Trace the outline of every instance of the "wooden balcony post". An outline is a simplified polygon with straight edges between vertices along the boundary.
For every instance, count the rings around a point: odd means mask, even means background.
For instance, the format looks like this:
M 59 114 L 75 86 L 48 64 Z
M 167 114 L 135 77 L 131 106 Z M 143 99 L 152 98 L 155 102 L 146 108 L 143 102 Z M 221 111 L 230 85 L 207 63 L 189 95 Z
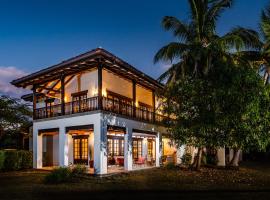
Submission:
M 134 80 L 132 81 L 133 95 L 133 116 L 135 119 L 136 115 L 136 81 Z
M 98 69 L 98 107 L 101 111 L 102 109 L 102 105 L 103 107 L 102 100 L 102 70 L 103 66 L 101 62 L 99 60 Z
M 36 105 L 37 101 L 36 90 L 36 85 L 33 85 L 33 119 L 36 119 Z
M 153 113 L 153 122 L 157 121 L 156 120 L 156 108 L 155 101 L 156 103 L 155 98 L 155 92 L 156 91 L 152 90 L 152 99 Z
M 60 78 L 61 84 L 61 115 L 65 115 L 65 77 L 63 74 Z
M 46 96 L 45 105 L 45 111 L 46 109 L 45 113 L 45 117 L 48 118 L 48 107 L 47 98 Z M 50 109 L 51 111 L 51 106 Z

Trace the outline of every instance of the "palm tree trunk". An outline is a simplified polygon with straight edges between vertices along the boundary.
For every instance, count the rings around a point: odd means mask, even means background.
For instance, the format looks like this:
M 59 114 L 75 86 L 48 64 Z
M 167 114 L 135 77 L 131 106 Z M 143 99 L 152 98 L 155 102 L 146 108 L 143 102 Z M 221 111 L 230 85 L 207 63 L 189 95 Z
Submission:
M 236 148 L 235 147 L 233 157 L 229 165 L 233 167 L 238 167 L 239 166 L 239 162 L 240 150 Z

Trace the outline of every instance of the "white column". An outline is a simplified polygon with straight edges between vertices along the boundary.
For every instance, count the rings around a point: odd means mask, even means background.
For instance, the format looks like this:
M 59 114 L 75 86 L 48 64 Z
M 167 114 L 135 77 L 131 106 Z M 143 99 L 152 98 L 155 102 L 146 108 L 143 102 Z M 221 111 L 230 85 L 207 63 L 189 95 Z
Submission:
M 156 149 L 155 154 L 156 152 L 156 167 L 159 167 L 160 165 L 161 158 L 162 152 L 162 141 L 160 133 L 157 133 L 156 140 L 155 145 L 156 143 Z
M 128 171 L 132 170 L 132 162 L 133 164 L 132 155 L 132 128 L 128 127 L 126 129 L 126 133 L 124 137 L 124 169 Z
M 225 152 L 225 148 L 219 148 L 217 151 L 217 160 L 218 158 L 217 166 L 226 166 Z
M 68 166 L 68 143 L 67 136 L 65 131 L 65 127 L 61 126 L 60 128 L 59 126 L 59 166 Z
M 104 119 L 99 118 L 94 125 L 94 173 L 97 174 L 106 174 L 107 172 L 107 124 L 102 120 Z
M 42 135 L 38 135 L 38 130 L 35 126 L 33 129 L 33 168 L 42 168 Z

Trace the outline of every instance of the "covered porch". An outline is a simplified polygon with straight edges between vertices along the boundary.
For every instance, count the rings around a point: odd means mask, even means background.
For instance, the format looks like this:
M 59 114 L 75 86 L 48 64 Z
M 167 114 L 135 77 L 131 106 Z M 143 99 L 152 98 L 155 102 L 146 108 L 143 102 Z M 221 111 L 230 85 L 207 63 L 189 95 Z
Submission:
M 120 126 L 110 125 L 102 120 L 97 112 L 96 117 L 91 115 L 87 115 L 74 118 L 59 118 L 58 120 L 44 121 L 35 124 L 34 129 L 34 135 L 33 139 L 34 143 L 34 168 L 42 169 L 53 169 L 53 167 L 82 165 L 86 166 L 90 173 L 99 174 L 105 174 L 125 172 L 135 170 L 154 167 L 158 167 L 160 164 L 160 134 L 156 132 L 146 131 L 150 128 L 140 129 L 136 129 L 131 126 L 136 127 L 135 124 L 127 124 L 124 126 Z M 81 123 L 89 121 L 90 118 L 95 123 L 91 124 L 77 125 L 80 121 Z M 61 126 L 57 128 L 51 128 L 47 129 L 43 127 L 54 127 L 59 124 L 61 124 Z

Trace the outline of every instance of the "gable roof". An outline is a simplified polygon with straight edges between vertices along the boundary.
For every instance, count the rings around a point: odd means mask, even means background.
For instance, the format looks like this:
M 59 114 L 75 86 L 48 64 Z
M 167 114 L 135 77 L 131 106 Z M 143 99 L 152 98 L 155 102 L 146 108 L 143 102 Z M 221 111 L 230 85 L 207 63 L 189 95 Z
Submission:
M 68 75 L 91 68 L 97 67 L 98 63 L 101 61 L 105 68 L 124 76 L 130 79 L 134 80 L 144 86 L 154 89 L 159 88 L 163 88 L 163 85 L 151 77 L 137 69 L 123 60 L 104 49 L 100 48 L 97 48 L 87 52 L 64 61 L 60 63 L 36 72 L 18 79 L 12 81 L 11 84 L 18 87 L 27 87 L 31 90 L 34 84 L 40 84 L 50 80 L 58 79 L 61 74 Z

